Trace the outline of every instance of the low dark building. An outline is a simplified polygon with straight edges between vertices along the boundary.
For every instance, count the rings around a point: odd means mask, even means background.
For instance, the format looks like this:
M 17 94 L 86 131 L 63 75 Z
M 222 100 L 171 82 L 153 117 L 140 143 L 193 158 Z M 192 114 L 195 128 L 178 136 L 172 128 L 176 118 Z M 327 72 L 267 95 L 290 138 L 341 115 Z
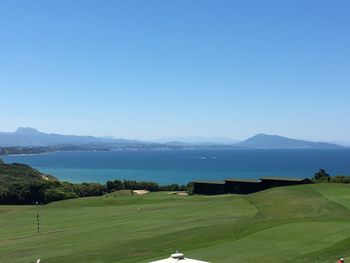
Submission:
M 192 182 L 193 184 L 193 189 L 194 193 L 198 194 L 215 195 L 220 194 L 224 194 L 228 192 L 226 192 L 225 181 L 202 181 L 201 180 Z
M 295 185 L 304 184 L 308 184 L 313 183 L 310 179 L 306 178 L 297 178 L 279 177 L 267 176 L 261 178 L 261 185 L 262 189 L 266 189 L 274 187 L 283 186 Z
M 310 179 L 306 178 L 298 178 L 278 177 L 274 177 L 263 177 L 260 179 L 242 179 L 230 178 L 223 181 L 211 181 L 201 180 L 192 182 L 193 184 L 193 189 L 194 193 L 199 194 L 213 195 L 230 193 L 235 194 L 248 194 L 264 190 L 275 187 L 284 186 L 307 184 L 313 183 Z
M 228 178 L 230 179 L 225 179 L 226 185 L 226 189 L 228 193 L 239 194 L 247 194 L 255 192 L 262 190 L 261 185 L 261 180 L 249 179 L 242 179 Z

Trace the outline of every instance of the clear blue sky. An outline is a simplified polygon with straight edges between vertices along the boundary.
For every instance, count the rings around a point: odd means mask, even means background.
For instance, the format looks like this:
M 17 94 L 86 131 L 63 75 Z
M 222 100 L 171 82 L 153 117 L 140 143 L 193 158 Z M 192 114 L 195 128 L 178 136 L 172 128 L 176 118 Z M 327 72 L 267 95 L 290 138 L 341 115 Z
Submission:
M 0 5 L 0 131 L 13 131 L 19 126 L 34 127 L 46 132 L 69 134 L 111 135 L 116 137 L 149 139 L 173 136 L 190 136 L 223 137 L 242 139 L 260 132 L 298 138 L 331 141 L 350 141 L 350 1 L 344 0 L 261 1 L 179 0 L 106 1 L 70 0 L 31 1 L 1 0 Z

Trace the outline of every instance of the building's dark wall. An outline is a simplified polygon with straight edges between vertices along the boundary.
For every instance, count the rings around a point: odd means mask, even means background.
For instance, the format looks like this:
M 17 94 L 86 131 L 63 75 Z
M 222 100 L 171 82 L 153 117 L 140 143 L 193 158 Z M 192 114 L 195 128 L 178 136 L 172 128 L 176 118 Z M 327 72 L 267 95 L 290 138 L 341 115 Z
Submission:
M 312 184 L 315 183 L 311 180 L 307 178 L 306 178 L 302 180 L 302 184 Z
M 194 182 L 193 185 L 194 189 L 194 193 L 199 194 L 205 194 L 210 195 L 223 194 L 227 193 L 226 190 L 225 184 L 218 184 L 202 183 L 198 183 Z
M 226 189 L 228 193 L 239 194 L 247 194 L 255 192 L 262 190 L 261 185 L 260 183 L 250 182 L 240 182 L 230 181 L 226 181 Z
M 209 182 L 193 182 L 193 189 L 194 193 L 199 194 L 213 195 L 229 193 L 236 194 L 248 194 L 275 187 L 284 186 L 294 185 L 307 184 L 314 183 L 310 179 L 298 180 L 279 180 L 278 178 L 274 179 L 266 179 L 262 178 L 260 183 L 258 182 L 237 181 L 229 180 L 224 183 L 213 182 L 207 181 Z
M 275 187 L 284 186 L 297 185 L 304 184 L 304 182 L 302 181 L 295 181 L 279 180 L 275 179 L 273 180 L 261 179 L 261 189 L 267 189 Z

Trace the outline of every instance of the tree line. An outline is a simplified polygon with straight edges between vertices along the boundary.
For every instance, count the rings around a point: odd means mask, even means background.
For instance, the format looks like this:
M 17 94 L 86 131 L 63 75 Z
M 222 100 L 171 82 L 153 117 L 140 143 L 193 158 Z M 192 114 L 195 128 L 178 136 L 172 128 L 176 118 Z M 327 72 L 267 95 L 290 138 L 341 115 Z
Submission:
M 100 184 L 96 183 L 91 183 L 73 184 L 65 182 L 59 182 L 31 181 L 32 182 L 20 183 L 14 183 L 9 185 L 7 189 L 3 189 L 0 193 L 0 204 L 33 204 L 37 202 L 41 204 L 51 203 L 50 202 L 68 199 L 80 197 L 93 196 L 103 195 L 106 191 L 106 187 Z
M 312 179 L 315 183 L 342 183 L 346 184 L 350 183 L 350 176 L 340 175 L 338 175 L 332 176 L 325 171 L 325 169 L 320 169 L 319 171 L 315 173 Z
M 33 204 L 37 202 L 43 204 L 61 200 L 83 197 L 94 196 L 99 196 L 119 190 L 146 190 L 154 192 L 155 191 L 186 191 L 186 186 L 174 184 L 161 186 L 154 182 L 135 181 L 125 180 L 122 181 L 118 180 L 109 181 L 105 184 L 95 183 L 74 183 L 55 181 L 46 182 L 44 181 L 35 181 L 16 183 L 12 183 L 5 189 L 0 189 L 0 204 Z
M 113 181 L 107 181 L 106 184 L 107 191 L 108 193 L 120 190 L 125 190 L 123 189 L 132 190 L 147 190 L 152 192 L 157 191 L 186 191 L 188 186 L 184 185 L 173 184 L 167 185 L 160 185 L 157 183 L 149 181 L 144 181 L 122 180 L 115 180 Z

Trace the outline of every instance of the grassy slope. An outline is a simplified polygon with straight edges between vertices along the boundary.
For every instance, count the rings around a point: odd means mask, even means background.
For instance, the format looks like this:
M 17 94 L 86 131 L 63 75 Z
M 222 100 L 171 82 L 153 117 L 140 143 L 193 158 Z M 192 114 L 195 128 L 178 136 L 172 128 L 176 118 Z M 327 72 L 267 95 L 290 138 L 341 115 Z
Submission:
M 33 262 L 36 257 L 40 257 L 44 263 L 61 262 L 109 262 L 148 262 L 152 259 L 164 258 L 177 249 L 184 251 L 186 256 L 214 262 L 328 262 L 336 262 L 337 256 L 350 256 L 350 185 L 309 185 L 277 188 L 246 196 L 231 195 L 213 196 L 175 196 L 164 193 L 154 193 L 144 196 L 131 196 L 123 194 L 116 196 L 86 198 L 57 202 L 39 208 L 41 217 L 41 234 L 36 233 L 36 212 L 33 206 L 0 206 L 0 257 L 5 262 Z

